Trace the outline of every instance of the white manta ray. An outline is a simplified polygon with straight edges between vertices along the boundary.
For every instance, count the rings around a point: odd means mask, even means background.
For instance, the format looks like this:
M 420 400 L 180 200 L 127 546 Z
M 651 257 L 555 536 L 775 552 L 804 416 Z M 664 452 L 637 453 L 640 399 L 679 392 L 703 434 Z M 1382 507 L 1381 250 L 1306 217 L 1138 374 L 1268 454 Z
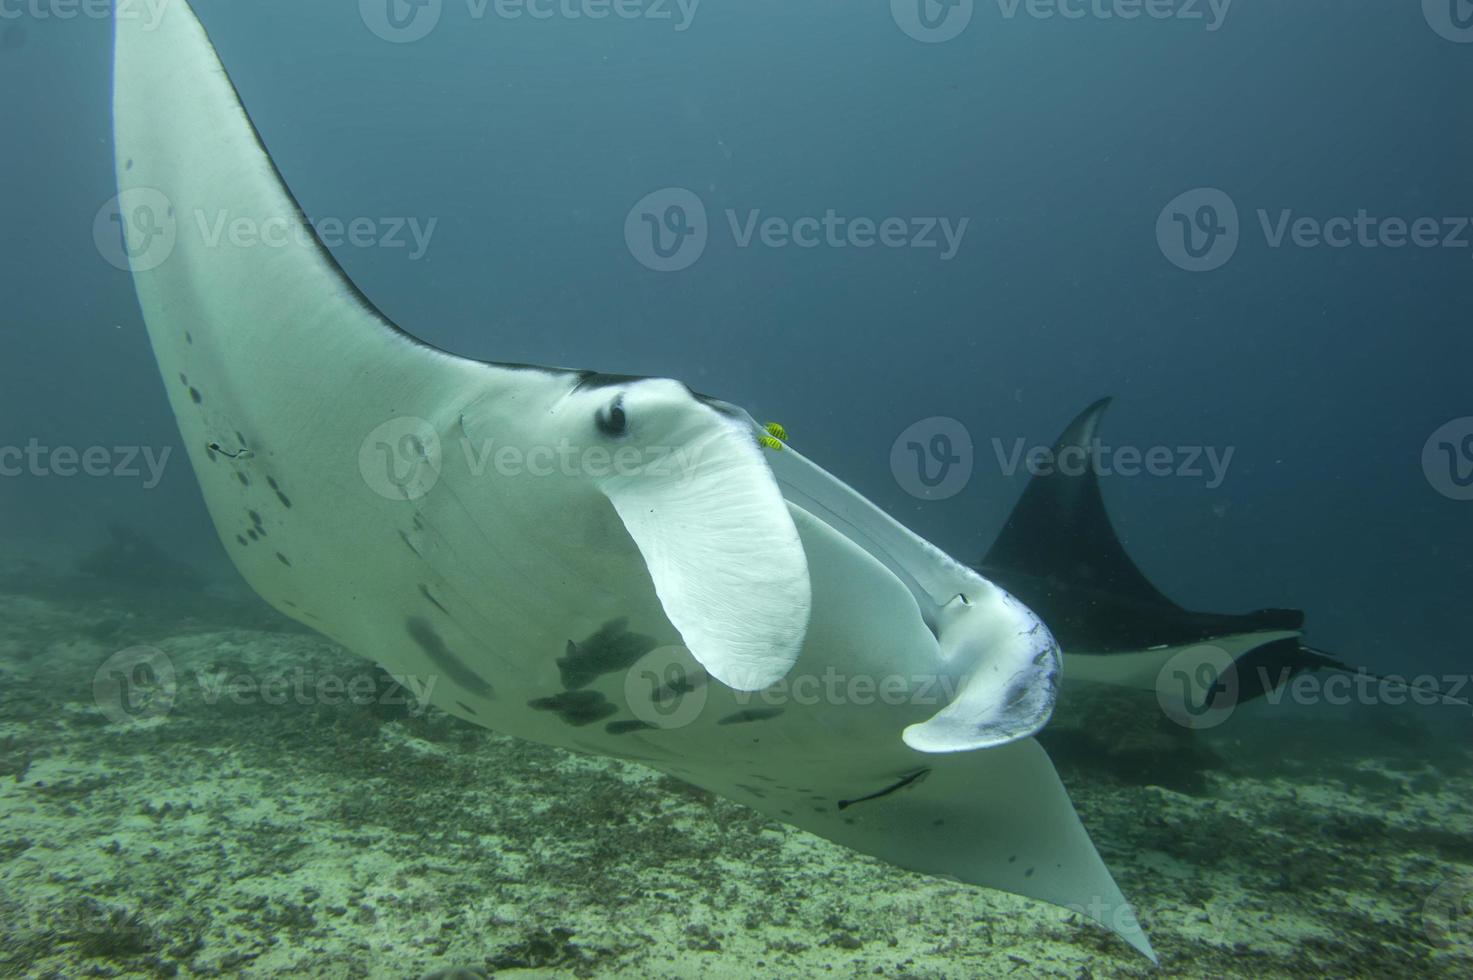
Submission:
M 115 142 L 123 233 L 143 314 L 188 453 L 222 542 L 245 578 L 273 606 L 386 668 L 431 703 L 465 720 L 565 748 L 640 761 L 783 821 L 893 863 L 1066 906 L 1099 921 L 1149 957 L 1153 953 L 1033 735 L 1050 717 L 1060 659 L 1053 637 L 1022 603 L 901 527 L 857 493 L 762 431 L 742 409 L 693 393 L 680 382 L 465 360 L 417 342 L 373 309 L 319 244 L 262 146 L 200 23 L 184 3 L 169 4 L 155 23 L 120 17 L 116 23 Z M 201 217 L 276 230 L 269 244 L 200 235 Z

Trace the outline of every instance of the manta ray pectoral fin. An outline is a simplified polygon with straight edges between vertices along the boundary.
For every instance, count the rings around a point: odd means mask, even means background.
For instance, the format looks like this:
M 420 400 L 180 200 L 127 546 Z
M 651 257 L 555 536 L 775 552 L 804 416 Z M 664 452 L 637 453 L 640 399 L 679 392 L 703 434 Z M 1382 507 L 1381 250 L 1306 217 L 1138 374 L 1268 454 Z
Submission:
M 696 660 L 719 681 L 739 691 L 761 690 L 784 677 L 795 663 L 806 634 L 812 600 L 807 560 L 794 523 L 750 422 L 722 414 L 696 400 L 682 385 L 667 381 L 644 381 L 626 389 L 619 404 L 637 448 L 648 450 L 660 443 L 667 465 L 636 466 L 633 471 L 604 478 L 599 484 L 643 556 L 662 607 Z
M 987 582 L 973 582 L 971 597 L 960 594 L 939 611 L 936 625 L 942 662 L 953 676 L 964 677 L 955 698 L 929 720 L 907 727 L 902 735 L 906 744 L 917 751 L 932 753 L 959 752 L 998 746 L 1032 735 L 1046 724 L 1056 703 L 1061 655 L 1051 633 L 1024 605 L 1003 590 Z
M 1096 851 L 1046 753 L 1034 739 L 1024 739 L 996 749 L 935 756 L 927 768 L 869 794 L 844 801 L 844 806 L 801 811 L 781 819 L 828 839 L 908 869 L 1009 892 L 1063 907 L 1103 925 L 1153 961 L 1157 958 L 1134 913 Z

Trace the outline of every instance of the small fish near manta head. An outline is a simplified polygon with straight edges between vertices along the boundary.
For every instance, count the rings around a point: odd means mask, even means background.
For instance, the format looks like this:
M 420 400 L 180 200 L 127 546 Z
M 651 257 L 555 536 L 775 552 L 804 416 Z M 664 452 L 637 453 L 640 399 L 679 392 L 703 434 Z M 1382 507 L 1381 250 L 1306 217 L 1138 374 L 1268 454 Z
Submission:
M 150 25 L 116 19 L 114 133 L 120 212 L 158 217 L 148 230 L 123 222 L 135 290 L 172 407 L 221 543 L 251 586 L 278 609 L 383 666 L 423 699 L 467 721 L 568 749 L 638 760 L 788 823 L 896 864 L 1065 906 L 1104 925 L 1148 957 L 1153 953 L 1034 735 L 1053 710 L 1061 657 L 1053 636 L 1021 601 L 915 535 L 738 409 L 671 381 L 464 359 L 421 343 L 377 310 L 318 241 L 262 144 L 194 11 L 177 2 Z M 164 217 L 206 212 L 292 227 L 280 249 L 204 241 L 182 220 L 161 240 Z

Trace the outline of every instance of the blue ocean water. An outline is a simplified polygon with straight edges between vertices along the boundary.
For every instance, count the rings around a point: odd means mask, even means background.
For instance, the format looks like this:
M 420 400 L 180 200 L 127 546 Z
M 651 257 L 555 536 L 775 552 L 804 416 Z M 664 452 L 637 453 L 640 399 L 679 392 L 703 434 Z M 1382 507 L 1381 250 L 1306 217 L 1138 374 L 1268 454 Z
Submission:
M 1473 77 L 1473 12 L 1465 0 L 1353 4 L 1323 0 L 970 0 L 553 2 L 196 0 L 194 4 L 283 176 L 356 285 L 402 327 L 434 345 L 472 357 L 675 378 L 783 424 L 792 444 L 950 554 L 974 562 L 988 549 L 1030 476 L 1019 453 L 1047 445 L 1086 404 L 1113 395 L 1103 441 L 1160 465 L 1120 465 L 1100 478 L 1110 513 L 1131 554 L 1163 592 L 1191 609 L 1303 608 L 1312 644 L 1377 673 L 1467 675 L 1473 634 L 1473 335 L 1466 320 L 1473 300 L 1473 138 L 1466 92 Z M 0 0 L 0 185 L 7 193 L 0 247 L 0 444 L 28 462 L 0 471 L 1 555 L 65 569 L 121 523 L 230 588 L 241 585 L 212 529 L 161 385 L 129 275 L 111 263 L 98 224 L 117 191 L 111 144 L 111 26 L 103 4 Z M 105 473 L 67 475 L 56 448 L 101 449 Z
M 1172 17 L 1107 18 L 1090 7 L 978 3 L 958 36 L 929 44 L 910 37 L 884 3 L 646 5 L 639 16 L 579 17 L 446 1 L 432 30 L 410 44 L 381 40 L 354 4 L 198 3 L 200 12 L 285 177 L 312 217 L 433 223 L 426 248 L 339 246 L 336 256 L 369 296 L 411 332 L 465 355 L 677 377 L 786 423 L 798 446 L 952 553 L 971 559 L 985 550 L 1027 474 L 1005 475 L 994 441 L 1043 443 L 1094 397 L 1115 394 L 1108 436 L 1121 445 L 1236 447 L 1226 479 L 1119 477 L 1104 484 L 1118 523 L 1140 561 L 1183 602 L 1225 607 L 1305 606 L 1315 641 L 1378 669 L 1466 666 L 1473 531 L 1467 505 L 1434 492 L 1421 466 L 1423 444 L 1442 423 L 1468 415 L 1470 233 L 1452 234 L 1473 209 L 1462 178 L 1473 152 L 1460 92 L 1473 72 L 1469 46 L 1442 38 L 1419 8 L 1318 2 L 1167 5 Z M 3 184 L 8 190 L 4 416 L 17 435 L 51 445 L 169 445 L 175 438 L 126 275 L 96 257 L 92 217 L 111 195 L 108 21 L 16 5 L 7 8 L 0 72 L 5 74 Z M 88 541 L 106 519 L 123 518 L 171 535 L 201 559 L 219 559 L 187 467 L 175 464 L 151 491 L 140 480 L 0 481 L 8 520 L 40 548 Z M 846 220 L 935 219 L 968 222 L 953 258 L 940 247 L 740 247 L 737 232 L 752 219 L 822 217 L 829 211 Z M 891 442 L 910 424 L 937 415 L 962 421 L 977 448 L 966 490 L 932 503 L 908 495 L 889 469 Z M 701 259 L 680 272 L 652 272 L 629 254 L 624 219 L 644 195 L 673 186 L 698 194 L 711 224 Z M 1156 218 L 1179 193 L 1220 188 L 1238 208 L 1241 243 L 1220 269 L 1188 273 L 1162 256 Z M 1434 218 L 1448 247 L 1300 247 L 1268 234 L 1288 215 L 1322 222 L 1363 212 L 1377 220 Z

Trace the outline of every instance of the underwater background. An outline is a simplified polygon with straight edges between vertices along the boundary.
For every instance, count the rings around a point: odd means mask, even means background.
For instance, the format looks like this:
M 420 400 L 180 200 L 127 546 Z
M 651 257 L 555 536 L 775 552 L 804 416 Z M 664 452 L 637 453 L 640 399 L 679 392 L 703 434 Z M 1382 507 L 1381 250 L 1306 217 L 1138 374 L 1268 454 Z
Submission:
M 1018 446 L 1046 446 L 1087 403 L 1112 394 L 1107 443 L 1170 450 L 1170 475 L 1107 475 L 1102 489 L 1119 533 L 1151 580 L 1189 609 L 1304 608 L 1309 642 L 1378 673 L 1466 677 L 1473 626 L 1473 191 L 1473 7 L 1465 1 L 1217 0 L 662 2 L 644 0 L 597 19 L 593 0 L 538 5 L 398 0 L 194 2 L 282 174 L 310 217 L 368 224 L 333 254 L 379 308 L 422 339 L 466 356 L 674 377 L 785 425 L 793 445 L 956 558 L 979 559 L 1029 478 L 1008 460 Z M 1117 941 L 1017 898 L 903 873 L 629 765 L 574 757 L 406 709 L 237 707 L 181 699 L 164 725 L 129 736 L 91 708 L 92 675 L 108 652 L 146 642 L 250 672 L 365 668 L 251 597 L 216 540 L 165 398 L 128 274 L 114 265 L 98 222 L 116 193 L 111 146 L 111 28 L 105 4 L 0 0 L 0 185 L 6 197 L 0 248 L 0 447 L 38 448 L 0 475 L 0 864 L 4 975 L 418 975 L 463 962 L 505 975 L 1143 975 L 1151 968 Z M 1052 751 L 1083 818 L 1173 975 L 1466 975 L 1473 952 L 1473 848 L 1466 707 L 1255 705 L 1213 733 L 1162 733 L 1150 708 L 1079 695 L 1061 709 Z M 746 229 L 832 215 L 847 222 L 899 220 L 897 245 L 800 245 Z M 964 432 L 938 494 L 896 443 Z M 667 255 L 640 234 L 675 202 L 705 230 Z M 63 475 L 56 448 L 103 449 L 104 473 Z

